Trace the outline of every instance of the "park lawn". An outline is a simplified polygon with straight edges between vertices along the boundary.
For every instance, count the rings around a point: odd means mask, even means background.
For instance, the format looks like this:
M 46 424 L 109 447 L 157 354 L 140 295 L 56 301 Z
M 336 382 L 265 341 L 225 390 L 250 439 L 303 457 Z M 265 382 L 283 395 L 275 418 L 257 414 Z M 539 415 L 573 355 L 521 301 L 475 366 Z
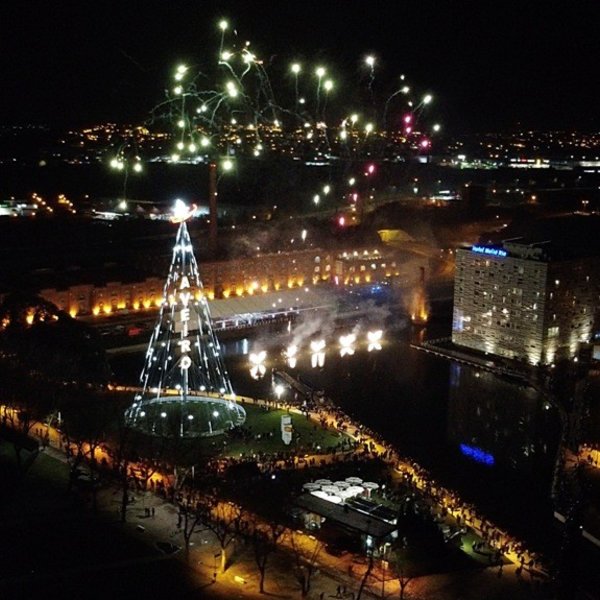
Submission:
M 222 456 L 233 456 L 238 457 L 242 454 L 248 456 L 259 452 L 270 453 L 287 452 L 292 451 L 302 454 L 317 454 L 324 453 L 338 444 L 347 436 L 332 429 L 324 429 L 318 424 L 297 413 L 289 413 L 285 410 L 267 409 L 253 405 L 243 404 L 247 416 L 244 428 L 252 432 L 252 438 L 248 440 L 236 439 L 229 435 L 211 438 L 207 438 L 213 448 L 222 449 Z M 292 442 L 288 445 L 284 444 L 281 437 L 281 415 L 291 415 L 293 429 Z M 314 443 L 321 449 L 312 449 Z M 270 433 L 274 433 L 272 437 L 268 437 Z M 260 433 L 260 439 L 256 438 Z

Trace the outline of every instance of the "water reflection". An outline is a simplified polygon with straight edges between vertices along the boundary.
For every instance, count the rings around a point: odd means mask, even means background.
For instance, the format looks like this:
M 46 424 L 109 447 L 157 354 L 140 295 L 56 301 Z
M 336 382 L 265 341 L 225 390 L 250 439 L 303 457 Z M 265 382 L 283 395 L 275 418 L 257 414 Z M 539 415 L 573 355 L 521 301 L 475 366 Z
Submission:
M 312 338 L 312 342 L 296 343 L 287 335 L 276 337 L 264 336 L 248 344 L 248 340 L 230 341 L 223 344 L 227 367 L 236 393 L 256 397 L 271 398 L 274 393 L 270 377 L 264 377 L 269 369 L 289 370 L 291 356 L 295 359 L 293 376 L 298 377 L 315 389 L 321 390 L 345 411 L 395 444 L 403 455 L 414 458 L 448 486 L 476 500 L 483 508 L 509 512 L 508 521 L 524 521 L 524 527 L 533 527 L 543 507 L 548 509 L 552 470 L 558 436 L 558 420 L 555 413 L 533 390 L 476 370 L 412 349 L 409 344 L 424 331 L 387 332 L 384 345 L 378 330 L 357 338 L 354 354 L 340 357 L 337 351 L 326 357 L 327 343 L 351 332 L 346 327 L 333 337 Z M 144 356 L 124 355 L 117 360 L 130 367 L 119 369 L 114 359 L 112 364 L 119 381 L 135 383 Z M 429 324 L 427 337 L 434 338 L 449 334 L 440 327 L 434 332 Z M 265 351 L 264 360 L 249 364 L 249 349 L 255 355 Z
M 343 357 L 347 355 L 352 356 L 355 352 L 354 344 L 356 341 L 356 335 L 352 333 L 351 334 L 345 335 L 340 336 L 339 340 L 340 346 L 340 356 Z
M 376 351 L 380 351 L 382 348 L 381 343 L 383 332 L 382 330 L 378 330 L 372 331 L 367 332 L 368 348 L 367 347 L 368 352 Z
M 293 344 L 288 346 L 284 353 L 286 357 L 288 366 L 293 369 L 296 367 L 297 361 L 298 346 Z
M 251 364 L 250 373 L 251 377 L 256 380 L 260 379 L 264 376 L 266 372 L 266 368 L 264 364 L 267 355 L 266 351 L 263 350 L 255 353 L 250 353 L 249 358 L 250 366 Z
M 228 340 L 221 342 L 221 347 L 223 356 L 227 356 L 246 355 L 249 353 L 249 342 L 248 338 L 245 338 L 237 340 Z
M 325 364 L 325 354 L 326 343 L 324 339 L 310 341 L 312 342 L 310 343 L 311 355 L 311 366 L 314 368 L 318 367 L 323 368 Z
M 448 407 L 448 441 L 471 459 L 479 463 L 500 465 L 513 469 L 528 472 L 551 461 L 554 449 L 549 443 L 556 416 L 547 404 L 542 402 L 533 388 L 508 382 L 490 373 L 452 362 L 450 368 Z M 486 456 L 486 462 L 479 459 Z

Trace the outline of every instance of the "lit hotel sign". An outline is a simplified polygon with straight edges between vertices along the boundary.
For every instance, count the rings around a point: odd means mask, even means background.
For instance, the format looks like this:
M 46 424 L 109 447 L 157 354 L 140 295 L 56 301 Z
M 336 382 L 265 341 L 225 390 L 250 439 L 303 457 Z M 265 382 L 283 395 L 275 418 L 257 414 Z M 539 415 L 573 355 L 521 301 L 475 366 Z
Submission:
M 473 245 L 471 249 L 473 252 L 486 255 L 501 257 L 506 257 L 508 254 L 506 250 L 487 246 L 483 246 Z

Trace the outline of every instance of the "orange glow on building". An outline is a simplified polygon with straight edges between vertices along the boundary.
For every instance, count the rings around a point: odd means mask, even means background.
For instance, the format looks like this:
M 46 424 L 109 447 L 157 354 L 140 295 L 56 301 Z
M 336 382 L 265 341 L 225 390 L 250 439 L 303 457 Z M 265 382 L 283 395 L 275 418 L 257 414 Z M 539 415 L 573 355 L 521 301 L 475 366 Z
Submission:
M 411 308 L 411 319 L 414 323 L 421 324 L 426 323 L 428 319 L 427 302 L 424 288 L 420 285 L 413 293 Z
M 205 288 L 194 295 L 198 302 L 203 296 L 209 299 L 254 296 L 260 292 L 265 293 L 315 285 L 335 279 L 338 284 L 371 283 L 398 275 L 397 265 L 392 261 L 386 265 L 380 252 L 362 248 L 333 252 L 316 248 L 305 250 L 268 254 L 222 262 L 203 263 L 200 269 Z M 89 282 L 81 282 L 65 290 L 53 288 L 41 290 L 39 295 L 76 317 L 88 315 L 106 315 L 135 310 L 160 308 L 165 302 L 178 302 L 176 297 L 162 298 L 160 280 L 151 276 L 129 282 L 120 281 L 118 272 L 113 278 L 100 285 Z

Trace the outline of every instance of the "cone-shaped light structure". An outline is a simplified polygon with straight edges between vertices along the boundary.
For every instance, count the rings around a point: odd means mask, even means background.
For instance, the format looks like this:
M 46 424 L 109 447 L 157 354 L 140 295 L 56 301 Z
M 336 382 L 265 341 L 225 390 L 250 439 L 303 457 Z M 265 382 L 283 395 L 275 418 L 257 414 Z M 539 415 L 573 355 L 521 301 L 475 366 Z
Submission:
M 216 336 L 213 330 L 207 299 L 205 295 L 186 222 L 189 214 L 177 217 L 173 221 L 179 223 L 170 269 L 164 288 L 160 312 L 147 349 L 144 367 L 140 376 L 141 389 L 127 413 L 130 426 L 153 435 L 191 437 L 216 434 L 245 422 L 245 410 L 237 404 Z

